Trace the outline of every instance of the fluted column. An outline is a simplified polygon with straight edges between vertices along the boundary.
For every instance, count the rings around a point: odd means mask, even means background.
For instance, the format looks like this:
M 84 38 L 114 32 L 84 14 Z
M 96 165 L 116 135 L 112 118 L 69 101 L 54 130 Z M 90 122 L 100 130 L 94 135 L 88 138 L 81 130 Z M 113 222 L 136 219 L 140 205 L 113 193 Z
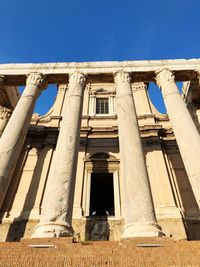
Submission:
M 173 73 L 169 69 L 164 69 L 156 73 L 156 81 L 161 90 L 169 117 L 171 122 L 180 152 L 186 169 L 197 203 L 200 208 L 200 136 L 198 131 L 186 106 L 182 98 L 176 85 Z
M 118 120 L 120 154 L 120 168 L 124 186 L 124 217 L 125 223 L 123 231 L 122 238 L 124 238 L 154 236 L 162 235 L 160 228 L 156 222 L 148 177 L 145 164 L 137 119 L 130 82 L 130 74 L 119 70 L 114 77 L 116 85 L 116 100 Z
M 22 95 L 18 102 L 16 107 L 0 139 L 0 206 L 1 208 L 4 199 L 12 176 L 19 156 L 27 134 L 29 127 L 30 122 L 35 105 L 36 100 L 40 94 L 46 83 L 43 75 L 39 73 L 32 73 L 27 76 L 26 86 Z
M 53 158 L 52 167 L 49 175 L 43 201 L 40 223 L 35 228 L 32 237 L 36 238 L 49 237 L 56 237 L 69 236 L 73 235 L 72 222 L 73 202 L 74 198 L 75 182 L 77 163 L 79 144 L 83 99 L 83 94 L 85 82 L 85 78 L 80 72 L 71 73 L 69 80 L 69 87 L 67 97 L 65 98 L 63 116 L 54 157 Z

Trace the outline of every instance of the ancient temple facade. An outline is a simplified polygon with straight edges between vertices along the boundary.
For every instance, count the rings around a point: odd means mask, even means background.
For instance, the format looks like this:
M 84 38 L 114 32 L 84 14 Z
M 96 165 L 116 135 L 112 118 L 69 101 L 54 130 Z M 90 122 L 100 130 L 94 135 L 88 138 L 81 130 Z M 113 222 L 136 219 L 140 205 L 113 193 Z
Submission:
M 15 241 L 24 238 L 33 238 L 74 236 L 77 240 L 119 240 L 125 238 L 164 236 L 176 239 L 200 239 L 200 216 L 199 212 L 200 196 L 200 59 L 183 60 L 64 63 L 34 64 L 0 64 L 0 219 L 0 241 Z M 37 100 L 50 84 L 57 85 L 57 96 L 51 109 L 43 117 L 33 112 Z M 168 114 L 160 114 L 149 98 L 148 87 L 153 82 L 160 88 Z M 23 93 L 19 95 L 17 87 L 25 85 Z M 182 92 L 177 86 L 177 82 L 183 82 Z

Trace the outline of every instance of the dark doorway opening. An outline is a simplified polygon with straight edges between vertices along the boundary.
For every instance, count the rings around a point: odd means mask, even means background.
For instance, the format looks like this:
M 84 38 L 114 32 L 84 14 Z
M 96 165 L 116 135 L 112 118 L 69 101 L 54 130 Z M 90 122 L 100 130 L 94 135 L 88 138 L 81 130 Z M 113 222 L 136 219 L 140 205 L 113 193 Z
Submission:
M 113 216 L 115 215 L 114 206 L 114 194 L 113 177 L 113 173 L 92 173 L 91 177 L 91 181 L 90 202 L 90 216 Z

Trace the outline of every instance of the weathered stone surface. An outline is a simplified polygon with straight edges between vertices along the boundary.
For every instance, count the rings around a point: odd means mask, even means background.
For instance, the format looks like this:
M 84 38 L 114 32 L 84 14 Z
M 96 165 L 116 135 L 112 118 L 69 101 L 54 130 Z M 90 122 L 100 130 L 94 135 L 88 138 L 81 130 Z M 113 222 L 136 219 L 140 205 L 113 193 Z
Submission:
M 94 225 L 90 235 L 90 240 L 94 241 L 103 240 L 108 240 L 109 238 L 109 226 L 108 222 L 104 221 L 98 221 L 100 222 L 96 222 Z
M 27 134 L 29 127 L 29 125 L 34 108 L 36 100 L 40 94 L 42 89 L 38 87 L 38 81 L 43 81 L 44 77 L 43 75 L 36 73 L 32 73 L 34 74 L 29 74 L 27 81 L 27 85 L 13 113 L 1 137 L 0 142 L 0 207 L 1 207 L 5 197 L 12 176 L 19 156 Z M 30 79 L 35 79 L 33 78 L 37 78 L 37 83 L 32 82 L 29 84 Z
M 44 202 L 41 216 L 40 223 L 35 229 L 33 236 L 33 238 L 38 237 L 40 238 L 45 237 L 50 237 L 69 236 L 73 234 L 72 224 L 71 226 L 72 217 L 74 194 L 74 190 L 77 164 L 81 117 L 82 112 L 83 92 L 85 82 L 85 78 L 81 73 L 75 72 L 70 75 L 69 84 L 69 90 L 64 104 L 63 117 L 55 153 L 52 164 L 52 170 L 49 177 L 44 198 Z M 54 198 L 51 196 L 57 196 Z
M 168 69 L 163 69 L 157 73 L 156 79 L 157 83 L 161 89 L 164 100 L 169 117 L 173 127 L 174 132 L 185 167 L 198 205 L 200 206 L 200 167 L 199 163 L 200 157 L 200 136 L 198 131 L 186 106 L 180 94 L 175 82 L 175 78 L 172 72 Z
M 157 236 L 162 235 L 161 230 L 156 223 L 153 204 L 150 189 L 144 158 L 139 132 L 136 113 L 130 83 L 130 75 L 126 72 L 120 71 L 115 74 L 116 92 L 116 99 L 118 120 L 119 134 L 120 157 L 121 165 L 121 176 L 123 177 L 124 187 L 124 194 L 125 202 L 124 213 L 125 223 L 122 237 L 125 238 L 148 236 Z

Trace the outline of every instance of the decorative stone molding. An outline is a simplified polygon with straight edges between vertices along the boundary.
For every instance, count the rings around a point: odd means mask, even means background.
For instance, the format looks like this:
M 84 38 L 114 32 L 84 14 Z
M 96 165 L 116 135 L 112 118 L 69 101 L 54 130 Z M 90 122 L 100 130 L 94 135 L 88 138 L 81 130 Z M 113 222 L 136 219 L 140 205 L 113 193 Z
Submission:
M 61 91 L 67 91 L 68 89 L 68 85 L 66 84 L 61 84 L 58 86 L 58 90 Z
M 131 79 L 130 74 L 127 72 L 125 72 L 121 70 L 117 72 L 114 74 L 114 80 L 116 84 L 117 84 L 121 83 L 126 82 L 130 83 Z
M 8 120 L 10 117 L 12 113 L 12 111 L 8 108 L 4 107 L 0 107 L 0 119 L 3 119 Z
M 71 84 L 75 84 L 73 83 L 77 84 L 81 84 L 79 85 L 84 86 L 85 82 L 85 80 L 86 80 L 84 75 L 82 73 L 78 72 L 73 72 L 75 73 L 70 74 L 69 79 L 69 83 Z
M 4 75 L 0 75 L 0 83 L 3 83 L 5 81 L 6 77 Z
M 172 71 L 168 69 L 163 69 L 156 72 L 156 82 L 159 87 L 161 87 L 162 83 L 169 82 L 175 82 L 175 78 Z
M 136 82 L 132 84 L 132 90 L 134 91 L 143 90 L 147 90 L 147 84 L 143 82 Z
M 99 152 L 95 153 L 91 155 L 89 154 L 91 153 L 87 153 L 86 158 L 85 156 L 85 161 L 90 161 L 103 160 L 103 161 L 107 160 L 114 161 L 118 161 L 118 160 L 115 156 L 110 154 L 111 153 L 102 152 Z
M 45 89 L 47 86 L 46 76 L 45 75 L 41 73 L 33 72 L 34 73 L 29 73 L 27 77 L 26 84 L 27 85 L 34 85 L 38 87 L 40 88 L 38 89 Z
M 91 89 L 90 94 L 91 96 L 102 95 L 109 95 L 112 93 L 110 91 L 103 88 L 96 88 L 92 90 Z

